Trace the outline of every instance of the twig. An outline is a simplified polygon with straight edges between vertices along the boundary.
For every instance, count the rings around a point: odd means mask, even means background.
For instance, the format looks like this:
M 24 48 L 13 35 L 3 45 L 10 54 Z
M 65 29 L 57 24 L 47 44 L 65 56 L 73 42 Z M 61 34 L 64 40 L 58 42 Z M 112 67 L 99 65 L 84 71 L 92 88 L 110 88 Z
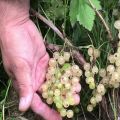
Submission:
M 71 47 L 74 47 L 70 41 L 65 37 L 64 36 L 60 31 L 52 22 L 53 21 L 48 20 L 43 16 L 39 13 L 32 9 L 30 10 L 33 14 L 34 15 L 37 17 L 51 28 L 57 35 Z
M 100 12 L 99 12 L 91 1 L 92 0 L 88 0 L 91 6 L 94 10 L 101 20 L 107 31 L 110 39 L 111 42 L 113 39 L 110 29 L 104 19 Z
M 32 14 L 36 16 L 37 17 L 51 28 L 64 42 L 70 47 L 74 48 L 74 50 L 72 50 L 72 53 L 75 59 L 79 64 L 84 65 L 82 64 L 86 63 L 86 61 L 81 53 L 77 50 L 75 49 L 78 47 L 76 47 L 72 44 L 68 38 L 64 37 L 64 36 L 56 26 L 49 20 L 48 20 L 43 16 L 39 13 L 32 9 L 31 10 Z M 55 51 L 59 51 L 60 47 L 57 45 L 45 43 L 47 48 L 50 50 L 52 50 L 54 52 Z

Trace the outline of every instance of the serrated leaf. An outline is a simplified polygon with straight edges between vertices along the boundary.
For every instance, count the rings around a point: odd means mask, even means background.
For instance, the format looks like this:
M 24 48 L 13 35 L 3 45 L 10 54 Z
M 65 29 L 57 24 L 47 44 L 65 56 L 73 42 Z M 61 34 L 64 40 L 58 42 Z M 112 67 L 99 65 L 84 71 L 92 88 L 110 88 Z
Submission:
M 95 7 L 97 10 L 101 10 L 102 8 L 99 0 L 91 0 L 91 2 Z M 85 1 L 89 4 L 90 4 L 88 0 Z
M 77 22 L 78 20 L 80 24 L 84 26 L 84 27 L 90 31 L 91 31 L 94 23 L 95 16 L 95 12 L 94 11 L 88 4 L 84 3 L 82 4 L 80 4 L 79 7 L 79 14 L 77 16 Z
M 78 13 L 79 9 L 79 0 L 71 0 L 70 7 L 70 14 L 69 12 L 70 19 L 72 26 L 74 25 L 77 20 L 77 17 L 76 17 Z

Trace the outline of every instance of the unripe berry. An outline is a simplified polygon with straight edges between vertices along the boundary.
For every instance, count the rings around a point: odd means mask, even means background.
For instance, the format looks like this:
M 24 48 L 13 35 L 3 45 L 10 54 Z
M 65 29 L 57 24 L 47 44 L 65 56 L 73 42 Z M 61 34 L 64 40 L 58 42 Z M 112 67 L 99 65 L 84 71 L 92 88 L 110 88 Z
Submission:
M 86 83 L 89 84 L 94 82 L 94 78 L 93 77 L 89 77 L 86 79 Z
M 95 89 L 95 83 L 93 82 L 89 84 L 89 88 L 91 89 Z

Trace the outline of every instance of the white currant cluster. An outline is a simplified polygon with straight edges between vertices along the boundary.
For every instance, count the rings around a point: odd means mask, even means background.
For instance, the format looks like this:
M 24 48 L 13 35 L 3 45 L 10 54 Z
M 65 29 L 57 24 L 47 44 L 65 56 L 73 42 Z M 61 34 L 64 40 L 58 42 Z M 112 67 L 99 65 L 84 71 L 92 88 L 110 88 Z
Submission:
M 106 69 L 100 69 L 99 72 L 99 76 L 101 77 L 101 81 L 100 82 L 97 86 L 95 90 L 93 91 L 93 95 L 90 100 L 90 104 L 87 107 L 87 109 L 90 113 L 96 105 L 98 103 L 102 101 L 102 96 L 105 95 L 107 88 L 119 88 L 120 86 L 120 42 L 118 42 L 118 45 L 117 52 L 108 56 L 108 60 L 110 64 L 108 65 Z M 116 29 L 118 29 L 119 32 L 118 37 L 120 40 L 120 20 L 117 20 L 114 25 Z M 89 51 L 88 54 L 90 53 Z
M 46 76 L 46 81 L 42 86 L 42 97 L 47 100 L 45 101 L 49 104 L 53 104 L 54 103 L 58 111 L 62 117 L 68 116 L 66 117 L 71 118 L 72 118 L 74 114 L 73 110 L 69 108 L 71 108 L 71 106 L 75 106 L 75 105 L 79 104 L 80 100 L 78 93 L 81 91 L 80 78 L 82 75 L 82 71 L 79 67 L 78 65 L 74 64 L 69 62 L 70 58 L 71 57 L 69 52 L 64 52 L 62 53 L 56 52 L 53 53 L 53 58 L 51 58 L 50 57 L 48 70 Z
M 89 86 L 90 89 L 95 89 L 95 81 L 94 77 L 97 73 L 98 75 L 98 67 L 96 65 L 92 65 L 92 61 L 96 60 L 100 55 L 100 54 L 99 50 L 92 47 L 89 47 L 88 52 L 89 57 L 90 55 L 90 63 L 85 63 L 84 66 L 86 81 L 86 82 Z

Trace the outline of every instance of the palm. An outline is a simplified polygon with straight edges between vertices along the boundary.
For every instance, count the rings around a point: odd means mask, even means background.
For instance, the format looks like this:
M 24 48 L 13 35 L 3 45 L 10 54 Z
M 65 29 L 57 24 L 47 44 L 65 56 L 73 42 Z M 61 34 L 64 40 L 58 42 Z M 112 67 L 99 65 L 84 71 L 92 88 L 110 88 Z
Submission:
M 12 77 L 13 81 L 13 83 L 18 92 L 20 96 L 20 98 L 23 98 L 27 96 L 29 98 L 27 102 L 30 104 L 26 105 L 25 106 L 27 107 L 24 107 L 24 105 L 20 103 L 20 110 L 24 111 L 25 110 L 30 106 L 36 113 L 41 114 L 42 114 L 43 117 L 50 120 L 49 116 L 48 117 L 47 115 L 43 112 L 48 110 L 48 116 L 52 112 L 54 112 L 54 111 L 51 111 L 41 100 L 36 92 L 37 90 L 38 92 L 39 88 L 41 85 L 43 83 L 46 71 L 49 58 L 44 46 L 42 38 L 36 28 L 34 24 L 29 20 L 23 24 L 19 25 L 11 26 L 4 30 L 3 29 L 4 34 L 1 34 L 1 47 L 2 55 L 4 66 L 8 74 Z M 55 113 L 55 117 L 53 114 L 53 118 L 50 119 L 52 120 L 58 120 L 58 115 Z M 37 107 L 39 106 L 40 108 Z

